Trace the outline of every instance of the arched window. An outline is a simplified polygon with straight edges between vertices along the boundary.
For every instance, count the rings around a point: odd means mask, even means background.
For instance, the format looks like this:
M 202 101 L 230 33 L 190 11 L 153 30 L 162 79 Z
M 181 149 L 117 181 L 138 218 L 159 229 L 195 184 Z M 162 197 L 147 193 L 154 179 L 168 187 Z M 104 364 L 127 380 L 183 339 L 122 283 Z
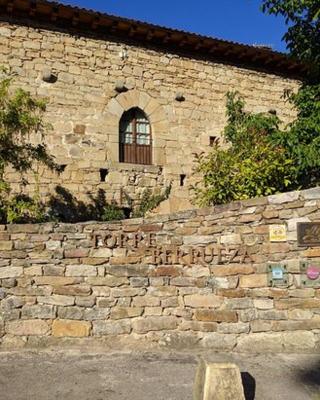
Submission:
M 152 141 L 150 124 L 144 112 L 137 108 L 133 108 L 124 113 L 120 121 L 119 138 L 119 162 L 141 164 L 152 164 Z

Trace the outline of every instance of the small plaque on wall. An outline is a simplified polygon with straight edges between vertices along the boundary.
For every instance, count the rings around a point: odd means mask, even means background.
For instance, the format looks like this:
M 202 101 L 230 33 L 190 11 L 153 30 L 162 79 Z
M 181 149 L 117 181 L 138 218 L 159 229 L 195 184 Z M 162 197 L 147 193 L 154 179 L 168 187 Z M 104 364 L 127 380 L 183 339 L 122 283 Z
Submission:
M 270 225 L 269 228 L 269 238 L 270 242 L 283 242 L 287 241 L 286 225 Z
M 268 276 L 268 286 L 275 287 L 287 287 L 289 282 L 289 279 L 287 270 L 287 266 L 283 264 L 268 264 L 267 268 Z
M 316 288 L 320 287 L 320 264 L 319 262 L 309 261 L 303 261 L 300 263 L 301 279 L 301 286 L 306 287 L 311 287 Z
M 297 224 L 297 233 L 298 245 L 301 246 L 320 246 L 320 222 L 300 222 L 298 223 Z

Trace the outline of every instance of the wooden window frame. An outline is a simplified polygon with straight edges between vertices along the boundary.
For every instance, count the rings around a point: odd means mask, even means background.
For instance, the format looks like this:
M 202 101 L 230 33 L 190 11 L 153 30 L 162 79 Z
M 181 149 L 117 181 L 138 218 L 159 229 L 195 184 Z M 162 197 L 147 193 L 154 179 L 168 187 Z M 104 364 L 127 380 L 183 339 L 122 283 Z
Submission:
M 145 113 L 141 109 L 137 108 L 134 108 L 129 110 L 123 114 L 120 120 L 119 127 L 119 162 L 135 164 L 142 165 L 152 165 L 152 132 L 151 125 Z M 139 132 L 137 132 L 137 127 L 138 121 L 137 113 L 141 113 L 148 122 L 149 130 L 149 145 L 141 144 L 137 144 L 137 139 Z M 127 112 L 129 115 L 128 121 L 132 124 L 132 142 L 131 144 L 125 143 L 125 136 L 126 132 L 121 132 L 121 123 L 125 116 Z M 129 113 L 132 113 L 132 119 L 131 117 Z

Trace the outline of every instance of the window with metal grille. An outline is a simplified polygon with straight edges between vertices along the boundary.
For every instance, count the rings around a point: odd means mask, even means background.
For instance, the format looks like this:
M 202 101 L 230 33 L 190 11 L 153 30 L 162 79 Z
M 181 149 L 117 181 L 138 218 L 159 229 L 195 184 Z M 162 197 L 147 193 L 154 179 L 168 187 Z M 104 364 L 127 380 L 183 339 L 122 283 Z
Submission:
M 120 121 L 119 138 L 119 160 L 120 162 L 150 165 L 152 162 L 152 144 L 151 127 L 147 117 L 143 111 L 138 108 L 134 108 L 124 113 Z

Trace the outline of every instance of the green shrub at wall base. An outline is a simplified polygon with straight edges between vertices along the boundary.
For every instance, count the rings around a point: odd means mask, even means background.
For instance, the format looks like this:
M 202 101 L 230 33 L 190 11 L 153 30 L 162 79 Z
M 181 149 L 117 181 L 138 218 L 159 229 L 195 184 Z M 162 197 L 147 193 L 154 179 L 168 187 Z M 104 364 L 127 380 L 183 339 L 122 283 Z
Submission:
M 51 127 L 44 122 L 44 114 L 46 107 L 45 101 L 33 98 L 29 92 L 21 89 L 12 90 L 12 82 L 14 77 L 7 72 L 5 68 L 0 68 L 0 223 L 7 223 L 42 222 L 44 219 L 44 211 L 40 202 L 37 198 L 31 199 L 22 195 L 14 196 L 10 196 L 10 188 L 9 183 L 5 181 L 5 171 L 8 166 L 21 173 L 28 171 L 33 171 L 34 166 L 40 163 L 54 170 L 58 167 L 55 163 L 53 157 L 48 154 L 46 148 L 42 143 L 36 144 L 29 143 L 31 135 L 44 137 L 45 134 Z
M 164 193 L 160 194 L 153 194 L 151 190 L 150 189 L 146 189 L 143 194 L 140 203 L 140 205 L 133 211 L 132 216 L 134 218 L 144 217 L 147 213 L 149 211 L 151 211 L 161 204 L 160 203 L 167 199 L 168 199 L 169 195 L 171 191 L 171 184 L 165 189 Z
M 220 204 L 227 203 L 234 200 L 239 200 L 268 195 L 283 191 L 293 184 L 295 173 L 295 167 L 292 159 L 288 157 L 284 147 L 272 141 L 273 136 L 279 132 L 278 125 L 279 121 L 277 117 L 271 114 L 256 114 L 244 112 L 245 101 L 236 93 L 227 93 L 227 109 L 228 123 L 222 135 L 227 145 L 224 149 L 217 142 L 208 155 L 202 154 L 196 156 L 196 166 L 195 171 L 203 177 L 201 182 L 194 189 L 197 203 L 201 205 Z
M 112 204 L 107 204 L 102 212 L 101 216 L 101 220 L 103 221 L 107 221 L 120 220 L 125 219 L 125 215 L 123 209 L 119 207 L 115 204 L 111 203 Z

